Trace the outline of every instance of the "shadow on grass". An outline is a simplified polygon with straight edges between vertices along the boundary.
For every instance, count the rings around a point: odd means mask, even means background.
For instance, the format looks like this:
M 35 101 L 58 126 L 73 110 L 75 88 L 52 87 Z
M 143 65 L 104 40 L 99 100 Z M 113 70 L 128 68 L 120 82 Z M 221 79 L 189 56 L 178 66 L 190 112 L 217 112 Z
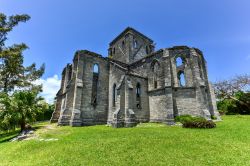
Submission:
M 34 130 L 37 130 L 43 128 L 45 126 L 36 126 L 31 128 Z
M 20 130 L 16 130 L 14 131 L 8 132 L 1 134 L 0 135 L 0 143 L 2 143 L 9 142 L 9 141 L 19 135 L 17 134 L 20 134 Z M 44 127 L 45 126 L 39 125 L 32 127 L 33 130 L 37 130 Z
M 17 136 L 20 132 L 20 130 L 16 130 L 16 131 L 9 132 L 1 134 L 0 135 L 0 143 L 8 142 L 9 141 Z

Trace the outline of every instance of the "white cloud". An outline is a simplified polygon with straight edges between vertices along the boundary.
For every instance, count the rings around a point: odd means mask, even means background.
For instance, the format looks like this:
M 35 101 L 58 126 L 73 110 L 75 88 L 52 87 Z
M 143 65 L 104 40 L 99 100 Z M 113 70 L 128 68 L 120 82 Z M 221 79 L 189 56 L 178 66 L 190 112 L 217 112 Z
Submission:
M 49 77 L 45 79 L 40 79 L 34 82 L 36 83 L 34 84 L 41 85 L 42 83 L 43 87 L 43 91 L 40 95 L 45 98 L 45 100 L 49 103 L 53 103 L 54 101 L 54 99 L 60 87 L 61 80 L 59 80 L 58 75 L 54 75 L 53 77 Z

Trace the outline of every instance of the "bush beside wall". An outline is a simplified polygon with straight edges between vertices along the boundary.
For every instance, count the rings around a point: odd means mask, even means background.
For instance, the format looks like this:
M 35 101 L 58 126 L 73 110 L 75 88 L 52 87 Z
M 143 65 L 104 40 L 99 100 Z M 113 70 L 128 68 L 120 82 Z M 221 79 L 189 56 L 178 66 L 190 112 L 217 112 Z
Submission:
M 205 118 L 201 117 L 194 117 L 190 115 L 183 115 L 175 117 L 175 121 L 178 122 L 182 123 L 184 128 L 212 128 L 216 127 L 216 124 L 211 120 L 206 120 Z

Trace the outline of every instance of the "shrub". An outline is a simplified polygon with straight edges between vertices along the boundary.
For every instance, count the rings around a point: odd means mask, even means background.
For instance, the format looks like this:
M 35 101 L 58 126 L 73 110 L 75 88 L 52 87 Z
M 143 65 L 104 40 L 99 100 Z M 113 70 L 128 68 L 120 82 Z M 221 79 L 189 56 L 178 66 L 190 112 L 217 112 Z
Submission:
M 211 115 L 211 119 L 213 120 L 217 120 L 217 117 L 215 115 Z
M 43 107 L 40 112 L 38 112 L 36 117 L 36 121 L 41 121 L 50 120 L 51 117 L 54 110 L 54 106 L 53 104 L 49 104 L 44 101 L 43 102 Z
M 218 110 L 218 111 L 220 115 L 224 115 L 228 112 L 225 110 Z
M 209 120 L 210 121 L 206 120 L 205 121 L 203 120 L 201 121 L 187 121 L 183 123 L 183 127 L 186 128 L 212 128 L 216 127 L 216 125 L 213 121 Z
M 225 99 L 218 101 L 217 102 L 217 106 L 218 110 L 222 110 L 224 111 L 219 113 L 230 115 L 245 114 L 250 114 L 250 92 L 243 92 L 239 91 L 233 96 L 238 100 L 229 99 Z M 242 104 L 243 103 L 245 104 Z
M 194 117 L 190 115 L 181 115 L 176 117 L 175 118 L 176 123 L 177 122 L 181 122 L 182 124 L 186 122 L 195 121 L 206 121 L 206 119 L 202 117 Z
M 175 117 L 175 121 L 177 122 L 181 122 L 182 123 L 184 128 L 212 128 L 216 127 L 216 124 L 212 121 L 211 120 L 209 121 L 202 117 L 194 117 L 190 115 L 183 115 Z M 216 117 L 215 116 L 211 116 L 212 120 L 213 118 L 215 119 Z
M 192 118 L 192 116 L 190 115 L 179 115 L 181 116 L 176 116 L 175 119 L 176 122 L 180 122 L 183 123 L 183 122 L 188 120 Z

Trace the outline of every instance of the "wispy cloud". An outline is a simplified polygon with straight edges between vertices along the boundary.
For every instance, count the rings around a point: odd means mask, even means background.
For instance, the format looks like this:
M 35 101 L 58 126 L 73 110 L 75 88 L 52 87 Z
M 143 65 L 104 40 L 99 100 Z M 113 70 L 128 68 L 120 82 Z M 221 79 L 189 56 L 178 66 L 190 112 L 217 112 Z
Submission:
M 60 87 L 60 84 L 61 80 L 59 80 L 58 75 L 54 75 L 53 77 L 49 77 L 45 79 L 40 79 L 36 81 L 35 80 L 35 84 L 39 85 L 42 84 L 43 86 L 43 93 L 42 91 L 41 96 L 45 98 L 45 100 L 49 103 L 53 103 L 55 97 Z

